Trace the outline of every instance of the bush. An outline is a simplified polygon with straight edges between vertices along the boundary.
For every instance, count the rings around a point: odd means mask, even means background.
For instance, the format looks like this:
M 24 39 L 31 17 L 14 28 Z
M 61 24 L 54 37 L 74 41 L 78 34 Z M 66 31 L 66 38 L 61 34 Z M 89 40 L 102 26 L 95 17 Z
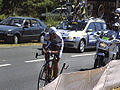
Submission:
M 55 27 L 62 21 L 60 20 L 58 20 L 54 17 L 49 14 L 49 16 L 48 14 L 44 23 L 48 26 L 48 28 L 52 26 L 56 26 Z
M 3 14 L 1 15 L 0 16 L 0 21 L 1 21 L 7 18 L 8 17 L 4 14 Z

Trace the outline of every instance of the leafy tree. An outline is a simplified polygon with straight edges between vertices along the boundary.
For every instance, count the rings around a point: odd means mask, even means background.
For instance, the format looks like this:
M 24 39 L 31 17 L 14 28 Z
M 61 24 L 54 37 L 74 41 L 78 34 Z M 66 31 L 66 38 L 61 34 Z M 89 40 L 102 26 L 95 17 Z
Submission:
M 1 4 L 1 10 L 0 14 L 3 14 L 8 15 L 8 16 L 13 14 L 13 11 L 14 13 L 16 9 L 22 1 L 25 1 L 23 0 L 0 0 Z
M 4 15 L 9 16 L 14 15 L 23 16 L 27 16 L 36 17 L 40 17 L 40 14 L 47 11 L 46 10 L 47 8 L 48 12 L 49 12 L 57 7 L 60 7 L 61 5 L 60 1 L 58 0 L 0 0 L 0 7 L 1 5 L 0 10 L 0 15 L 6 14 Z

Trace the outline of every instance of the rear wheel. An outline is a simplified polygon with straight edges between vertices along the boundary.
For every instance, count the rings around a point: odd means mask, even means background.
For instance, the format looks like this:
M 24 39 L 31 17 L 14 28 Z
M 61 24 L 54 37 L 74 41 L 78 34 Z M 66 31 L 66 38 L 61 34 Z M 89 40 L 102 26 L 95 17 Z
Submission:
M 81 40 L 79 44 L 78 49 L 81 53 L 83 53 L 85 49 L 85 44 L 84 40 Z

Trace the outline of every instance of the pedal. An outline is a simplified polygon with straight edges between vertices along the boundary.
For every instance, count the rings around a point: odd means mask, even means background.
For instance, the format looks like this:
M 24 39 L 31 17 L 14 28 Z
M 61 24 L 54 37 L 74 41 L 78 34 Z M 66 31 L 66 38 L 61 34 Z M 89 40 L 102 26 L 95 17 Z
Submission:
M 66 64 L 64 68 L 65 70 L 70 66 L 68 64 L 67 65 Z
M 36 53 L 35 57 L 37 60 L 38 53 Z

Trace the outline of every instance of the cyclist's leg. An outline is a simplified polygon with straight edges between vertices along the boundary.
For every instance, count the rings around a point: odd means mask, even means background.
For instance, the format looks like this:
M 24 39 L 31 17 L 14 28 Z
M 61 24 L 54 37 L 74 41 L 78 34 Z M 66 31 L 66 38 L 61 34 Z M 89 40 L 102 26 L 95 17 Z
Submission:
M 49 58 L 49 54 L 47 53 L 48 54 L 44 54 L 44 55 L 46 62 Z
M 62 46 L 58 53 L 57 57 L 54 63 L 54 77 L 55 79 L 58 75 L 59 69 L 59 60 L 61 59 L 63 50 L 63 46 Z
M 57 58 L 54 63 L 54 77 L 55 79 L 58 75 L 59 69 L 59 62 L 60 58 Z

